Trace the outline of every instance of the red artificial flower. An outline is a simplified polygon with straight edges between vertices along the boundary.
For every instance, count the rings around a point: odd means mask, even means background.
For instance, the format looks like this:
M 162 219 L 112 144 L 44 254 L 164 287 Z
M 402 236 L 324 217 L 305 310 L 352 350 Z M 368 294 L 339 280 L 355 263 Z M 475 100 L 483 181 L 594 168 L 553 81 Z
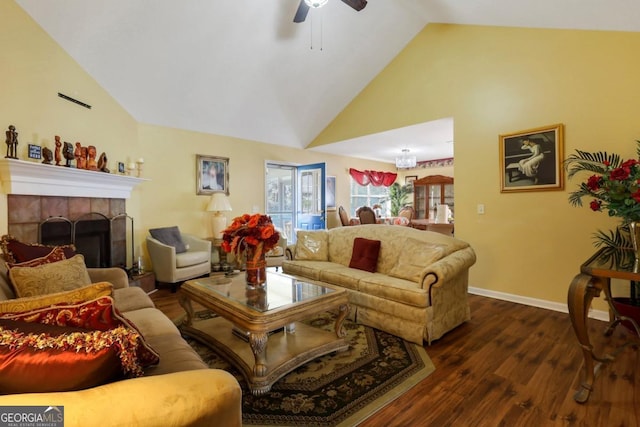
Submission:
M 601 201 L 596 200 L 592 200 L 590 204 L 590 208 L 594 211 L 599 211 L 601 208 Z
M 596 191 L 599 189 L 602 182 L 602 177 L 597 175 L 590 176 L 586 184 L 590 191 Z
M 625 180 L 629 177 L 630 173 L 630 168 L 626 167 L 620 167 L 615 169 L 610 172 L 610 179 L 612 180 L 616 180 L 621 181 Z

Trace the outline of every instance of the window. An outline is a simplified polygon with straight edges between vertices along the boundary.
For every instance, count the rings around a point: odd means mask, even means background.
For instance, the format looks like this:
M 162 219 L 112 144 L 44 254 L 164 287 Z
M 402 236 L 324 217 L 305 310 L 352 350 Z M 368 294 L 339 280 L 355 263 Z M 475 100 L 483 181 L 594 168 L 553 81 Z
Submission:
M 350 186 L 351 190 L 350 195 L 350 207 L 349 212 L 350 216 L 355 216 L 355 212 L 359 207 L 364 206 L 372 207 L 377 204 L 381 205 L 381 216 L 389 216 L 389 203 L 388 198 L 389 192 L 389 188 L 385 186 L 377 186 L 369 185 L 363 186 L 359 184 L 352 178 L 350 178 Z

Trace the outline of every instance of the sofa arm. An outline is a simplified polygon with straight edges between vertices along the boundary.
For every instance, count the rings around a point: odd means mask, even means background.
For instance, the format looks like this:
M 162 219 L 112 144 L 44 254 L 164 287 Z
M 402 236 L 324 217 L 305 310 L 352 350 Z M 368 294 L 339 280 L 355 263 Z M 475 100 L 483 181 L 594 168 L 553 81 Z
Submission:
M 201 369 L 120 381 L 80 391 L 56 393 L 18 394 L 0 396 L 0 406 L 16 405 L 23 406 L 64 406 L 65 427 L 94 425 L 130 427 L 129 426 L 161 427 L 170 426 L 241 426 L 242 420 L 241 406 L 242 396 L 241 389 L 235 378 L 226 371 L 215 369 Z
M 211 241 L 201 239 L 193 235 L 182 233 L 182 238 L 184 243 L 189 247 L 188 251 L 198 251 L 211 252 Z
M 285 252 L 286 259 L 289 260 L 294 260 L 295 250 L 296 245 L 294 244 L 289 244 L 291 245 L 287 245 Z
M 461 272 L 471 267 L 476 262 L 476 256 L 474 251 L 471 247 L 467 247 L 450 254 L 432 264 L 423 270 L 421 277 L 422 289 L 429 289 L 433 286 L 441 286 L 443 282 L 443 278 L 456 276 Z
M 175 248 L 172 246 L 166 245 L 155 239 L 152 237 L 148 236 L 146 237 L 147 249 L 152 265 L 153 270 L 155 273 L 157 281 L 171 283 L 173 279 L 173 271 L 176 265 L 176 257 Z
M 123 269 L 115 267 L 111 268 L 88 268 L 87 270 L 91 279 L 93 283 L 106 281 L 111 283 L 114 289 L 125 288 L 129 286 L 129 282 L 127 274 Z

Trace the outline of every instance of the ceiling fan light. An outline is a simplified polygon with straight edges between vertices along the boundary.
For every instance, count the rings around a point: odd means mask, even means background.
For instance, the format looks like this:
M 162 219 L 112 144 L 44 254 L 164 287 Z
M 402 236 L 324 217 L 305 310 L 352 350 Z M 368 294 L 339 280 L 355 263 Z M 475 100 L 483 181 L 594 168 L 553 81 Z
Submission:
M 415 167 L 417 163 L 416 156 L 409 155 L 409 149 L 402 149 L 402 157 L 396 157 L 395 161 L 396 165 L 396 168 L 401 169 L 411 168 Z
M 314 8 L 319 8 L 325 5 L 328 1 L 329 0 L 304 0 L 304 1 L 309 7 Z

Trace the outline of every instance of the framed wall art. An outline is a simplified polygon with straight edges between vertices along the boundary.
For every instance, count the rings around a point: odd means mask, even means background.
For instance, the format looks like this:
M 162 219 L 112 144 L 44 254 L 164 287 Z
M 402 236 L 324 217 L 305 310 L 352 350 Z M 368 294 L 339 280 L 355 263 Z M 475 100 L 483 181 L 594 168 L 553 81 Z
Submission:
M 196 193 L 199 195 L 210 195 L 214 193 L 221 192 L 229 196 L 229 158 L 223 157 L 200 155 L 196 155 Z
M 501 192 L 505 193 L 510 192 L 563 190 L 563 124 L 553 125 L 500 135 L 499 139 Z
M 325 197 L 326 201 L 326 207 L 327 211 L 336 211 L 336 203 L 335 199 L 336 195 L 336 176 L 327 176 L 326 179 Z
M 408 175 L 410 176 L 405 176 L 405 185 L 409 184 L 413 184 L 413 181 L 417 180 L 417 175 Z

